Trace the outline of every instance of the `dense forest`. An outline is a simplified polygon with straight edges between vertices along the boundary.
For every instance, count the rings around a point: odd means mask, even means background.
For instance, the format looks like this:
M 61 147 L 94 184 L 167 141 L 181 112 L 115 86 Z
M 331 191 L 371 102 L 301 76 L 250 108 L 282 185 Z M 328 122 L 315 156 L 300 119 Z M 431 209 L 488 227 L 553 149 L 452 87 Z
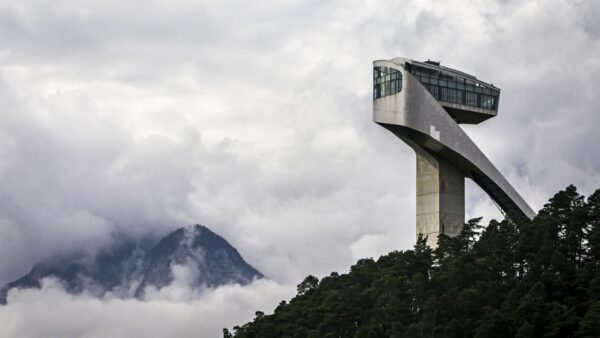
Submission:
M 253 321 L 223 332 L 225 337 L 473 337 L 600 337 L 600 189 L 586 199 L 570 186 L 553 196 L 533 221 L 508 217 L 502 221 L 491 221 L 487 227 L 482 226 L 479 219 L 470 220 L 457 237 L 440 236 L 438 249 L 431 250 L 420 237 L 412 250 L 393 252 L 379 258 L 359 260 L 347 274 L 332 273 L 320 280 L 309 275 L 298 286 L 296 296 L 288 302 L 282 301 L 270 316 L 258 311 Z

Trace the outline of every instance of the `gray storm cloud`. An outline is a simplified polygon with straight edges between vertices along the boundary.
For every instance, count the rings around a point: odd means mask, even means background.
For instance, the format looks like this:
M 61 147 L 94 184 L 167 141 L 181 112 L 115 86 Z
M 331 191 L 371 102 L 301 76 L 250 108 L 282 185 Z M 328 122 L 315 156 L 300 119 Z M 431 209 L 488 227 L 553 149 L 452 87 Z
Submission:
M 600 9 L 595 1 L 454 1 L 330 2 L 308 1 L 246 3 L 238 1 L 177 2 L 56 1 L 7 1 L 0 4 L 0 266 L 0 284 L 21 276 L 39 259 L 83 250 L 91 254 L 99 247 L 109 245 L 113 234 L 162 234 L 180 226 L 203 223 L 235 245 L 247 261 L 272 279 L 272 286 L 244 290 L 266 311 L 307 274 L 321 275 L 346 270 L 355 259 L 410 247 L 414 241 L 414 156 L 411 149 L 371 121 L 371 60 L 401 56 L 440 59 L 442 64 L 471 73 L 502 88 L 499 117 L 465 129 L 536 210 L 557 190 L 573 182 L 585 195 L 600 187 L 599 108 L 600 68 Z M 108 321 L 119 327 L 118 313 L 142 312 L 151 317 L 173 308 L 202 315 L 201 302 L 168 299 L 159 304 L 66 295 L 56 287 L 18 293 L 14 304 L 0 310 L 0 324 L 50 303 L 59 302 L 58 313 L 116 313 Z M 501 217 L 487 197 L 473 184 L 468 183 L 467 216 Z M 11 335 L 35 337 L 38 329 L 52 324 L 38 311 L 28 328 L 13 323 Z M 54 332 L 93 337 L 107 333 L 84 321 L 76 329 Z M 238 292 L 211 304 L 228 308 L 236 305 Z M 181 317 L 171 315 L 165 325 L 192 327 Z M 255 308 L 250 303 L 236 319 L 250 319 Z M 122 331 L 143 337 L 142 324 Z M 210 320 L 219 321 L 219 312 Z

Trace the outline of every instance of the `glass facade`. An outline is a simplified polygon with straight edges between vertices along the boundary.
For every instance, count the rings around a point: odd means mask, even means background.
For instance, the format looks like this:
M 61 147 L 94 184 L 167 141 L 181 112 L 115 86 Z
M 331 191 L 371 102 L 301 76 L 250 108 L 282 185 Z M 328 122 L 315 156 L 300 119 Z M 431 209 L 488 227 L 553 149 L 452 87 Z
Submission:
M 395 94 L 402 90 L 402 76 L 401 72 L 396 69 L 388 67 L 374 67 L 373 74 L 373 95 L 374 99 L 376 99 L 387 96 Z
M 436 70 L 418 66 L 413 64 L 407 64 L 407 68 L 412 75 L 422 83 L 425 87 L 437 100 L 469 106 L 493 110 L 497 110 L 499 98 L 499 90 L 485 85 L 474 79 L 466 76 L 462 77 L 459 75 L 450 74 Z

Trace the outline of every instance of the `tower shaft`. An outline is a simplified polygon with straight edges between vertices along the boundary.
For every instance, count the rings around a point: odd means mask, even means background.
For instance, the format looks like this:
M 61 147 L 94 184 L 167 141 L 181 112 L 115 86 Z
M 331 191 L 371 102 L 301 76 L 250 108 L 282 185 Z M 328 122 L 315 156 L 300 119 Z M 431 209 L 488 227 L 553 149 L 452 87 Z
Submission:
M 416 229 L 417 235 L 422 234 L 427 237 L 428 246 L 436 247 L 438 234 L 444 234 L 454 236 L 460 232 L 464 224 L 465 212 L 465 180 L 462 173 L 448 162 L 437 156 L 422 150 L 415 150 L 416 154 Z

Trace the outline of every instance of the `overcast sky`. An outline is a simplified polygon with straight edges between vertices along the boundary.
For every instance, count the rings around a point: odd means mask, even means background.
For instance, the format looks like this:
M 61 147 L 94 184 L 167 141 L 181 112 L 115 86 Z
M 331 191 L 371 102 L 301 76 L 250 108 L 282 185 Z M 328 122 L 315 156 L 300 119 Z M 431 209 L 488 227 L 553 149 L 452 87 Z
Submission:
M 408 146 L 372 121 L 372 60 L 404 56 L 418 60 L 441 60 L 441 64 L 468 72 L 502 89 L 498 117 L 464 129 L 536 211 L 558 190 L 573 183 L 586 195 L 600 187 L 600 96 L 600 4 L 596 1 L 445 1 L 151 1 L 0 0 L 0 285 L 22 276 L 38 260 L 75 251 L 92 252 L 109 244 L 113 234 L 163 234 L 178 227 L 198 223 L 206 225 L 235 245 L 247 261 L 272 280 L 245 288 L 225 288 L 184 298 L 160 297 L 151 302 L 67 296 L 51 282 L 44 290 L 16 293 L 14 304 L 0 309 L 0 325 L 6 336 L 130 336 L 160 335 L 160 329 L 119 321 L 123 313 L 139 313 L 141 321 L 161 318 L 181 335 L 217 335 L 223 326 L 250 320 L 257 307 L 268 312 L 308 274 L 323 276 L 332 271 L 344 272 L 357 259 L 412 247 L 415 237 L 415 155 Z M 467 181 L 467 217 L 499 218 L 500 214 L 479 187 Z M 113 324 L 110 330 L 82 320 L 76 327 L 60 319 L 83 311 Z M 49 320 L 40 309 L 58 303 L 57 318 Z M 211 320 L 189 322 L 189 314 Z

